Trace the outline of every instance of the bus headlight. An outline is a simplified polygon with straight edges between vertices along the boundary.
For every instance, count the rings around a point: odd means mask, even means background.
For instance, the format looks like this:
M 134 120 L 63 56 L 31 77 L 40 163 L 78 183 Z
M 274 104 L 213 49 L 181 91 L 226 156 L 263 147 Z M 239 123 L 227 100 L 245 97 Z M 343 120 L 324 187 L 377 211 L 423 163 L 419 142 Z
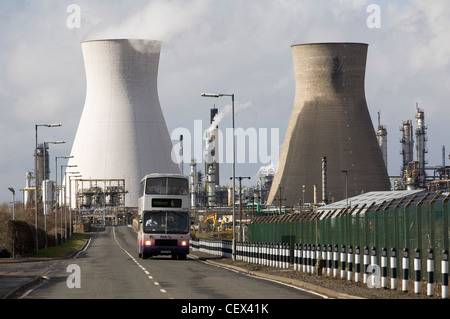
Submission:
M 181 246 L 186 246 L 187 245 L 187 241 L 182 241 L 181 244 Z
M 145 242 L 145 246 L 151 246 L 151 241 L 150 240 L 146 240 Z

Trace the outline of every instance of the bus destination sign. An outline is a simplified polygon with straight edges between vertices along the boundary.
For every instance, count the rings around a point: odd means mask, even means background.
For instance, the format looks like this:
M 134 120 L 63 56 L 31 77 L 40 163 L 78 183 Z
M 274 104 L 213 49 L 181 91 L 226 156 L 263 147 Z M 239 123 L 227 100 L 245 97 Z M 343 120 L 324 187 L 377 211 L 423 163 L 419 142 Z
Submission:
M 165 208 L 181 208 L 182 206 L 182 200 L 180 199 L 163 199 L 153 198 L 152 201 L 152 207 Z

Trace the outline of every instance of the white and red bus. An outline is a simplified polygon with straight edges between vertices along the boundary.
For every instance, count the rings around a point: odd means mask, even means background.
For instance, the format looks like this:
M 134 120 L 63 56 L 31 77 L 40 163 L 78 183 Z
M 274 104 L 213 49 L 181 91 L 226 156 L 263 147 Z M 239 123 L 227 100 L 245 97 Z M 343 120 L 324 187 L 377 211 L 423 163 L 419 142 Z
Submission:
M 146 258 L 158 255 L 171 255 L 173 259 L 186 259 L 186 255 L 189 253 L 190 227 L 190 209 L 189 180 L 187 176 L 175 174 L 164 174 L 154 173 L 146 176 L 141 180 L 140 194 L 138 208 L 139 225 L 137 239 L 137 248 L 140 258 Z

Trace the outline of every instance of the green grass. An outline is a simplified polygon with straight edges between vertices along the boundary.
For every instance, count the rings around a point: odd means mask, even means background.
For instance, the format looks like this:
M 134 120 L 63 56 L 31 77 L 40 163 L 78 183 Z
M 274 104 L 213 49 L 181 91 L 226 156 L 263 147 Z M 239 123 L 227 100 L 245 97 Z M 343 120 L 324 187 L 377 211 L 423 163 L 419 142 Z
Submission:
M 72 237 L 65 243 L 61 245 L 45 248 L 47 249 L 40 249 L 39 252 L 38 257 L 44 257 L 51 258 L 64 257 L 73 252 L 80 249 L 84 245 L 85 241 L 91 236 L 89 234 L 81 233 L 73 233 Z

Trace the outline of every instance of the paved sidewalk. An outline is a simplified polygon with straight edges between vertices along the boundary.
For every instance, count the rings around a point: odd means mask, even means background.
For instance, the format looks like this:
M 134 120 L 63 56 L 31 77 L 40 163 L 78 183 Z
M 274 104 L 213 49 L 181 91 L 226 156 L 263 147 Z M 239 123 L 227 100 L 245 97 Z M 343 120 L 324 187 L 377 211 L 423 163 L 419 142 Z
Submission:
M 38 283 L 43 279 L 39 276 L 32 277 L 28 277 L 6 276 L 0 276 L 0 299 L 9 299 L 13 297 L 18 291 L 24 290 L 28 287 L 30 287 Z
M 0 299 L 8 299 L 15 295 L 18 291 L 23 290 L 40 282 L 46 274 L 47 270 L 45 263 L 50 261 L 53 259 L 39 258 L 18 258 L 14 259 L 0 259 Z

